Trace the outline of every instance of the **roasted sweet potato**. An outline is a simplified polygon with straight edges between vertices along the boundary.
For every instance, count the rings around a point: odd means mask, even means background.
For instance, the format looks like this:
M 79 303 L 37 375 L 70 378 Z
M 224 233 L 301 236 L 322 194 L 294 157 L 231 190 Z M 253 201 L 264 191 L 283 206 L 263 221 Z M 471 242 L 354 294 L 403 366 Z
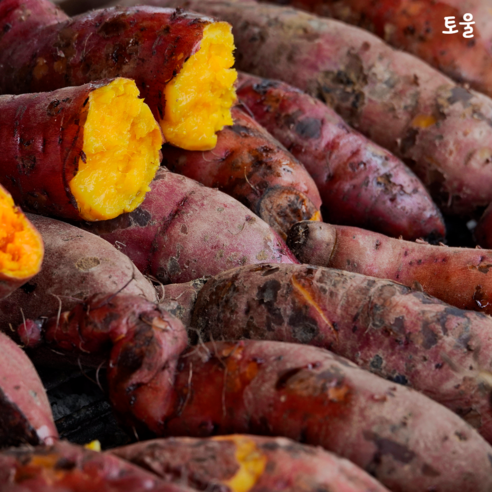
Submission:
M 0 447 L 5 447 L 26 444 L 36 445 L 41 444 L 49 444 L 57 440 L 58 434 L 53 419 L 50 406 L 44 388 L 34 367 L 24 352 L 11 340 L 0 332 Z
M 321 18 L 289 8 L 243 1 L 223 0 L 122 0 L 123 5 L 140 1 L 154 5 L 187 7 L 230 22 L 233 26 L 235 43 L 237 47 L 236 64 L 238 69 L 261 76 L 285 81 L 327 102 L 352 126 L 379 145 L 383 146 L 404 160 L 424 183 L 436 203 L 443 211 L 455 214 L 468 215 L 492 202 L 492 166 L 488 165 L 492 157 L 492 127 L 488 124 L 492 117 L 492 100 L 457 84 L 414 56 L 393 49 L 372 34 L 337 21 Z
M 44 246 L 42 238 L 36 229 L 26 217 L 20 209 L 16 207 L 9 193 L 0 186 L 0 301 L 24 284 L 40 271 L 44 253 Z
M 134 79 L 144 98 L 161 126 L 165 139 L 175 145 L 194 150 L 207 150 L 214 147 L 216 142 L 215 132 L 231 122 L 230 109 L 235 99 L 234 84 L 236 72 L 230 68 L 233 64 L 233 38 L 228 24 L 178 10 L 147 8 L 111 9 L 95 11 L 57 23 L 47 23 L 29 31 L 29 43 L 19 42 L 18 29 L 24 29 L 22 16 L 16 15 L 15 9 L 23 12 L 34 4 L 48 4 L 49 0 L 4 0 L 0 7 L 0 30 L 3 34 L 0 40 L 0 93 L 7 94 L 48 91 L 72 85 L 79 85 L 103 78 L 123 76 Z
M 285 438 L 269 438 L 246 435 L 234 435 L 207 439 L 179 438 L 158 439 L 139 443 L 111 450 L 111 454 L 118 456 L 154 473 L 165 480 L 175 483 L 185 484 L 199 490 L 219 490 L 223 492 L 245 491 L 250 492 L 272 491 L 315 492 L 327 491 L 334 492 L 383 492 L 388 490 L 350 462 L 318 448 L 300 444 Z
M 492 315 L 492 271 L 492 251 L 478 249 L 436 246 L 421 242 L 411 242 L 391 238 L 359 228 L 321 224 L 313 228 L 309 222 L 305 221 L 293 226 L 288 236 L 288 246 L 301 262 L 348 271 L 399 282 L 409 287 L 421 289 L 428 294 L 461 309 L 475 310 Z
M 292 225 L 299 220 L 320 220 L 321 199 L 317 187 L 305 168 L 257 123 L 250 117 L 238 108 L 233 108 L 232 113 L 234 124 L 219 132 L 217 145 L 214 150 L 207 152 L 192 152 L 167 145 L 163 151 L 163 164 L 172 171 L 189 177 L 209 187 L 215 187 L 237 199 L 249 208 L 271 226 L 284 238 Z
M 420 181 L 406 166 L 388 151 L 376 145 L 351 128 L 329 107 L 317 99 L 283 82 L 260 78 L 240 72 L 237 92 L 239 99 L 252 113 L 257 121 L 285 146 L 306 168 L 313 178 L 319 190 L 323 204 L 323 219 L 328 222 L 359 226 L 397 237 L 402 236 L 407 239 L 428 237 L 434 239 L 445 236 L 445 227 L 440 213 Z
M 124 212 L 131 212 L 142 202 L 159 165 L 162 134 L 148 106 L 138 97 L 139 92 L 133 80 L 119 78 L 80 86 L 61 89 L 48 93 L 0 96 L 0 139 L 3 143 L 3 151 L 0 155 L 0 181 L 12 194 L 15 201 L 24 208 L 38 213 L 76 220 L 100 220 L 113 218 Z
M 265 262 L 298 263 L 275 231 L 236 200 L 217 190 L 207 188 L 190 179 L 170 172 L 165 168 L 160 168 L 142 205 L 133 212 L 109 221 L 86 224 L 87 228 L 116 246 L 132 260 L 142 273 L 154 276 L 163 284 L 185 282 L 207 275 L 214 275 L 224 270 L 247 264 Z
M 174 484 L 168 484 L 158 478 L 154 475 L 112 455 L 100 453 L 86 448 L 65 442 L 59 442 L 53 446 L 33 448 L 29 447 L 10 449 L 0 454 L 0 490 L 7 492 L 49 492 L 53 491 L 68 492 L 86 492 L 90 491 L 107 492 L 191 492 L 188 488 Z

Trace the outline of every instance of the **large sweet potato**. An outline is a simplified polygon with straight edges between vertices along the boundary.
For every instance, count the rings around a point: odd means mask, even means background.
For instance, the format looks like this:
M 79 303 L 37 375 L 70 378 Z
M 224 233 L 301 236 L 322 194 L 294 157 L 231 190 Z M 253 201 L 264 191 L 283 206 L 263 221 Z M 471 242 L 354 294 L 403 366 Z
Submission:
M 323 202 L 323 217 L 325 221 L 367 228 L 393 236 L 414 239 L 421 237 L 439 238 L 445 235 L 445 227 L 439 211 L 420 181 L 406 166 L 388 151 L 376 145 L 351 128 L 330 107 L 309 95 L 283 82 L 264 79 L 240 72 L 237 93 L 240 100 L 253 114 L 256 120 L 286 147 L 305 166 L 317 185 Z
M 154 473 L 165 480 L 181 484 L 185 484 L 198 490 L 219 490 L 223 492 L 245 491 L 250 492 L 319 492 L 323 491 L 338 492 L 383 492 L 388 490 L 350 462 L 318 448 L 299 444 L 286 438 L 269 438 L 247 435 L 233 435 L 206 439 L 180 438 L 159 439 L 142 442 L 111 450 L 111 454 L 118 456 Z
M 217 146 L 210 152 L 194 152 L 168 146 L 163 149 L 163 164 L 172 171 L 189 177 L 209 187 L 216 187 L 240 201 L 271 226 L 284 238 L 292 225 L 299 220 L 320 220 L 321 198 L 315 183 L 304 167 L 257 123 L 250 117 L 238 108 L 233 108 L 232 113 L 234 124 L 219 132 Z
M 132 260 L 142 273 L 152 275 L 164 284 L 185 282 L 207 275 L 214 275 L 224 270 L 247 264 L 269 262 L 298 263 L 275 231 L 236 200 L 217 190 L 210 189 L 190 179 L 170 172 L 164 168 L 160 168 L 142 205 L 133 212 L 108 221 L 86 224 L 87 228 L 116 246 Z

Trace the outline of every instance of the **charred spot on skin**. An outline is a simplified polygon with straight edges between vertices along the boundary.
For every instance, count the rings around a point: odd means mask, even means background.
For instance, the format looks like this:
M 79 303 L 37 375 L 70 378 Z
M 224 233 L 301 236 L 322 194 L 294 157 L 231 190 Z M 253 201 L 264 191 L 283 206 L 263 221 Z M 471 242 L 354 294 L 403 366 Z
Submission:
M 138 208 L 129 214 L 128 214 L 132 224 L 136 225 L 140 227 L 144 227 L 148 225 L 151 220 L 151 213 L 146 210 L 140 209 L 142 208 Z
M 478 285 L 475 287 L 475 291 L 473 295 L 473 299 L 478 307 L 482 309 L 486 308 L 489 304 L 490 303 L 485 301 L 487 297 L 485 293 L 482 289 L 482 285 Z
M 276 88 L 279 85 L 278 82 L 269 80 L 267 79 L 263 79 L 261 83 L 256 83 L 252 85 L 253 90 L 259 94 L 263 96 L 267 94 L 268 90 L 272 88 Z
M 296 376 L 297 374 L 305 369 L 305 367 L 298 367 L 283 372 L 278 379 L 276 383 L 275 388 L 277 391 L 284 390 L 288 385 L 290 380 Z
M 448 104 L 452 105 L 458 102 L 462 103 L 463 107 L 467 107 L 470 106 L 470 101 L 473 97 L 473 94 L 463 87 L 459 86 L 455 86 L 451 91 L 451 95 L 447 98 Z
M 382 367 L 383 363 L 383 359 L 381 356 L 377 355 L 376 354 L 372 360 L 371 359 L 370 365 L 371 369 L 378 370 L 380 370 Z
M 20 159 L 20 162 L 18 166 L 19 173 L 24 175 L 29 176 L 32 172 L 35 169 L 37 160 L 35 155 L 30 155 L 26 156 L 22 156 Z
M 436 477 L 440 476 L 440 472 L 435 469 L 431 466 L 427 464 L 424 464 L 422 467 L 422 474 L 429 477 Z
M 377 450 L 373 457 L 372 463 L 377 464 L 381 463 L 381 460 L 384 455 L 389 455 L 399 462 L 406 464 L 410 463 L 416 456 L 414 452 L 405 446 L 392 440 L 381 437 L 377 434 L 371 431 L 364 431 L 363 434 L 365 440 L 373 442 L 376 446 Z
M 48 106 L 47 110 L 47 114 L 52 117 L 57 115 L 61 112 L 63 108 L 58 106 L 60 106 L 60 101 L 58 100 L 52 100 Z
M 301 343 L 308 343 L 318 336 L 319 332 L 317 321 L 306 313 L 304 309 L 296 309 L 291 315 L 288 320 L 288 322 L 293 338 Z
M 405 155 L 415 146 L 418 133 L 418 129 L 412 127 L 407 130 L 407 131 L 404 137 L 401 141 L 399 147 L 400 145 L 400 150 L 403 156 L 404 155 Z
M 55 470 L 70 471 L 76 468 L 77 467 L 77 463 L 75 461 L 65 457 L 61 457 L 56 463 L 54 467 Z
M 234 124 L 233 126 L 227 127 L 227 129 L 235 133 L 241 137 L 243 138 L 251 136 L 256 136 L 258 132 L 256 132 L 252 129 L 243 125 L 238 124 Z
M 296 123 L 294 130 L 300 137 L 305 138 L 309 138 L 318 139 L 321 135 L 322 122 L 316 118 L 304 118 Z
M 406 386 L 408 385 L 408 380 L 404 375 L 398 374 L 393 377 L 390 379 L 394 382 L 401 385 Z
M 435 332 L 431 330 L 429 326 L 429 322 L 425 321 L 424 323 L 423 321 L 421 332 L 423 336 L 422 346 L 426 349 L 430 349 L 438 343 L 438 336 Z
M 20 287 L 25 294 L 31 294 L 36 289 L 37 285 L 37 284 L 33 282 L 29 282 Z
M 98 33 L 107 39 L 116 36 L 120 35 L 127 29 L 128 25 L 126 19 L 127 15 L 125 14 L 120 15 L 120 16 L 103 23 L 99 29 L 98 28 Z

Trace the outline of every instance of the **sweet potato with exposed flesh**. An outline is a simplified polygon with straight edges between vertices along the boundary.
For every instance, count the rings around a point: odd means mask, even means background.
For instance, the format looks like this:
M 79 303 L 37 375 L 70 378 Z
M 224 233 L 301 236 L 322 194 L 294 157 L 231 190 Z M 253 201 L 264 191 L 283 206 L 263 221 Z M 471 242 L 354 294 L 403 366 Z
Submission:
M 421 289 L 428 294 L 461 309 L 476 310 L 492 316 L 492 264 L 492 251 L 479 249 L 436 246 L 421 242 L 417 243 L 390 238 L 380 234 L 353 227 L 324 224 L 314 228 L 305 220 L 293 226 L 288 236 L 288 246 L 301 262 L 310 264 L 339 269 L 370 276 L 396 281 L 409 287 Z
M 263 339 L 315 345 L 328 349 L 385 378 L 413 387 L 457 413 L 475 427 L 488 441 L 492 443 L 492 409 L 490 398 L 492 387 L 492 319 L 484 314 L 458 309 L 425 294 L 390 281 L 312 265 L 256 265 L 224 272 L 209 280 L 199 293 L 192 311 L 190 336 L 203 340 L 236 340 L 242 338 Z
M 58 434 L 53 419 L 51 408 L 41 381 L 35 369 L 25 353 L 11 340 L 0 332 L 0 447 L 5 447 L 26 444 L 36 445 L 41 444 L 49 444 L 57 440 Z
M 90 491 L 107 492 L 191 492 L 189 488 L 175 484 L 169 484 L 159 479 L 154 475 L 114 456 L 97 452 L 86 448 L 65 442 L 59 442 L 53 446 L 33 448 L 29 447 L 10 449 L 0 453 L 0 490 L 7 492 L 86 492 Z
M 492 118 L 492 100 L 458 85 L 422 61 L 406 53 L 394 50 L 375 36 L 360 29 L 333 20 L 321 18 L 289 8 L 246 1 L 218 0 L 144 0 L 147 4 L 167 6 L 180 5 L 230 22 L 233 26 L 235 43 L 237 47 L 236 64 L 238 69 L 264 77 L 283 80 L 327 102 L 352 126 L 378 144 L 386 148 L 404 160 L 424 183 L 439 207 L 449 213 L 467 215 L 492 202 L 492 168 L 489 164 L 492 158 L 492 128 L 489 123 Z M 121 0 L 123 4 L 133 3 L 137 0 Z
M 50 218 L 27 214 L 28 218 L 41 234 L 45 244 L 45 255 L 41 272 L 31 280 L 0 303 L 0 329 L 10 334 L 9 323 L 14 327 L 23 322 L 23 317 L 35 319 L 41 316 L 55 316 L 58 312 L 70 309 L 95 293 L 112 294 L 120 291 L 124 294 L 139 295 L 150 301 L 156 301 L 155 290 L 128 258 L 102 239 L 76 227 Z
M 240 72 L 237 92 L 239 99 L 252 113 L 257 121 L 285 146 L 305 166 L 317 185 L 323 202 L 323 219 L 328 222 L 359 226 L 397 237 L 401 235 L 407 239 L 426 237 L 436 239 L 445 235 L 445 228 L 441 214 L 418 178 L 400 161 L 388 151 L 376 145 L 348 126 L 334 110 L 315 98 L 283 82 L 259 78 Z
M 124 212 L 131 212 L 142 202 L 159 165 L 162 134 L 148 106 L 138 97 L 139 92 L 133 80 L 119 78 L 59 90 L 48 93 L 0 96 L 0 138 L 3 143 L 3 151 L 0 155 L 0 181 L 12 194 L 15 201 L 24 208 L 38 213 L 77 220 L 100 220 L 113 218 Z
M 8 296 L 15 290 L 27 282 L 40 271 L 44 253 L 44 245 L 40 234 L 19 208 L 16 207 L 9 193 L 0 185 L 0 301 Z
M 467 83 L 474 89 L 492 96 L 492 28 L 489 21 L 491 3 L 487 0 L 385 0 L 376 2 L 365 0 L 267 0 L 271 3 L 286 5 L 306 10 L 322 16 L 332 17 L 371 31 L 396 48 L 412 53 L 460 83 Z M 473 37 L 463 37 L 466 28 L 459 23 L 465 21 L 463 16 L 468 13 L 473 14 Z M 445 34 L 445 17 L 454 17 L 454 35 Z
M 247 264 L 267 262 L 284 263 L 298 263 L 275 231 L 236 200 L 221 192 L 201 185 L 190 179 L 170 172 L 164 168 L 160 168 L 142 205 L 133 212 L 108 221 L 86 224 L 87 228 L 116 246 L 132 260 L 142 273 L 154 276 L 164 284 L 185 282 L 207 275 L 214 275 L 224 270 Z
M 234 84 L 237 73 L 232 69 L 234 44 L 230 25 L 180 10 L 158 9 L 149 7 L 96 10 L 56 24 L 41 25 L 29 33 L 29 43 L 19 42 L 14 23 L 11 34 L 5 27 L 14 14 L 4 12 L 8 8 L 26 10 L 33 2 L 49 3 L 48 0 L 7 0 L 5 8 L 0 8 L 0 28 L 5 33 L 0 39 L 0 93 L 9 94 L 48 91 L 71 85 L 79 85 L 106 77 L 127 77 L 134 80 L 162 129 L 165 139 L 174 145 L 193 150 L 208 150 L 216 145 L 216 132 L 225 125 L 232 124 L 230 109 L 235 100 Z
M 321 220 L 320 212 L 321 200 L 317 187 L 305 168 L 257 123 L 250 117 L 238 108 L 233 108 L 232 113 L 234 124 L 218 133 L 217 145 L 214 150 L 207 152 L 193 152 L 169 146 L 163 149 L 163 164 L 172 171 L 189 177 L 209 187 L 217 188 L 235 198 L 248 207 L 284 237 L 292 225 L 299 220 Z
M 178 438 L 158 439 L 139 443 L 111 450 L 110 453 L 129 461 L 156 474 L 167 481 L 187 485 L 198 490 L 219 490 L 223 492 L 257 492 L 266 491 L 319 492 L 323 491 L 338 492 L 383 492 L 388 490 L 370 476 L 348 461 L 321 449 L 305 445 L 283 438 L 269 438 L 247 435 L 233 435 L 206 439 Z

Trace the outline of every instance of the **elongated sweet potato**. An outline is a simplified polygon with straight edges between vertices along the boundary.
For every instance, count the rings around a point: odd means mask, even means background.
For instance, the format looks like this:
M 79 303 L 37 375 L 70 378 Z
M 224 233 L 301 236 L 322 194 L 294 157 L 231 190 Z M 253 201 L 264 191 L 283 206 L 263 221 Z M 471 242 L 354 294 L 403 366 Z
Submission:
M 313 178 L 319 190 L 323 204 L 323 216 L 325 221 L 368 228 L 396 237 L 402 236 L 408 240 L 426 236 L 435 239 L 445 236 L 445 227 L 440 213 L 420 181 L 403 163 L 386 150 L 376 145 L 351 128 L 331 108 L 309 95 L 283 82 L 264 79 L 240 72 L 237 93 L 240 100 L 253 114 L 256 120 L 286 147 L 306 168 Z
M 49 444 L 57 440 L 58 434 L 53 419 L 50 406 L 44 388 L 32 364 L 26 355 L 12 340 L 0 332 L 0 447 L 5 447 L 26 444 L 36 445 L 41 444 Z
M 232 112 L 234 125 L 226 128 L 219 133 L 217 146 L 210 152 L 192 152 L 169 146 L 163 149 L 163 164 L 172 171 L 189 177 L 209 187 L 215 187 L 239 200 L 271 226 L 284 238 L 292 225 L 299 220 L 320 220 L 321 199 L 317 187 L 305 168 L 257 123 L 237 107 Z
M 323 224 L 313 228 L 307 221 L 294 225 L 288 236 L 288 245 L 291 250 L 302 263 L 308 263 L 396 281 L 409 287 L 420 288 L 427 293 L 461 309 L 475 310 L 492 315 L 492 271 L 492 251 L 467 248 L 453 248 L 399 240 L 358 228 Z
M 217 190 L 207 188 L 190 179 L 170 172 L 164 168 L 160 168 L 142 205 L 133 212 L 108 221 L 86 224 L 87 228 L 116 246 L 132 260 L 142 273 L 152 275 L 164 284 L 185 282 L 207 275 L 214 275 L 224 270 L 251 263 L 273 262 L 277 263 L 298 263 L 275 231 L 236 200 Z
M 107 492 L 140 492 L 144 491 L 155 492 L 186 492 L 192 490 L 175 484 L 168 484 L 158 478 L 154 475 L 112 455 L 100 453 L 86 448 L 65 442 L 59 442 L 53 446 L 33 448 L 29 447 L 10 449 L 0 454 L 0 490 L 8 492 L 46 492 L 50 491 L 71 492 L 86 492 L 90 491 Z
M 11 192 L 16 203 L 29 210 L 39 213 L 77 220 L 98 220 L 114 218 L 122 213 L 134 210 L 143 200 L 160 162 L 160 149 L 163 141 L 161 132 L 147 105 L 138 97 L 139 92 L 134 82 L 128 79 L 119 78 L 75 87 L 60 89 L 54 92 L 13 96 L 0 96 L 0 138 L 3 143 L 3 151 L 0 156 L 0 182 Z
M 154 473 L 165 480 L 181 484 L 185 484 L 199 490 L 219 490 L 223 492 L 234 492 L 238 491 L 255 492 L 267 491 L 318 492 L 324 491 L 337 492 L 383 492 L 387 489 L 351 463 L 319 448 L 300 444 L 285 438 L 269 438 L 246 435 L 233 435 L 206 439 L 178 438 L 158 439 L 139 443 L 111 450 L 111 454 L 118 456 Z
M 492 96 L 492 29 L 489 22 L 490 12 L 490 3 L 486 0 L 386 0 L 375 2 L 363 0 L 274 0 L 268 2 L 288 5 L 313 12 L 319 15 L 331 17 L 370 30 L 396 48 L 407 51 L 417 56 L 460 83 L 467 83 L 476 90 Z M 459 23 L 464 21 L 463 15 L 468 13 L 473 15 L 473 37 L 463 37 L 465 27 Z M 445 34 L 445 17 L 454 17 L 455 26 L 453 35 Z
M 0 329 L 10 334 L 9 323 L 14 327 L 23 322 L 23 317 L 35 319 L 41 316 L 53 316 L 62 311 L 70 309 L 95 293 L 112 294 L 120 291 L 125 294 L 139 295 L 150 301 L 155 301 L 156 297 L 154 288 L 143 276 L 128 258 L 102 239 L 76 227 L 50 218 L 28 214 L 27 216 L 41 234 L 45 244 L 45 254 L 42 271 L 31 280 L 0 303 Z
M 27 282 L 40 271 L 44 253 L 44 246 L 42 238 L 36 229 L 26 217 L 19 208 L 15 207 L 12 198 L 6 190 L 0 186 L 0 301 L 9 295 L 15 290 Z
M 195 150 L 207 150 L 214 147 L 216 142 L 215 132 L 231 122 L 230 109 L 235 99 L 233 84 L 237 73 L 230 69 L 234 62 L 232 52 L 234 48 L 230 25 L 178 10 L 147 8 L 111 9 L 95 11 L 61 22 L 43 24 L 29 32 L 29 43 L 19 42 L 16 25 L 12 25 L 15 9 L 24 11 L 34 3 L 48 4 L 49 0 L 4 0 L 0 8 L 0 28 L 4 33 L 0 40 L 0 92 L 10 94 L 47 91 L 71 85 L 79 85 L 102 78 L 123 76 L 134 79 L 144 98 L 161 126 L 165 139 L 175 145 Z
M 243 1 L 223 0 L 144 0 L 147 4 L 167 6 L 181 5 L 226 20 L 233 25 L 235 43 L 237 47 L 236 64 L 238 69 L 261 76 L 285 81 L 327 102 L 352 126 L 378 144 L 386 148 L 405 161 L 423 182 L 439 207 L 449 213 L 467 215 L 492 202 L 492 166 L 488 165 L 492 157 L 492 127 L 488 124 L 492 117 L 492 100 L 458 85 L 419 59 L 391 48 L 375 36 L 360 29 L 333 20 L 321 18 L 289 8 Z M 133 3 L 137 0 L 121 0 L 123 4 Z

